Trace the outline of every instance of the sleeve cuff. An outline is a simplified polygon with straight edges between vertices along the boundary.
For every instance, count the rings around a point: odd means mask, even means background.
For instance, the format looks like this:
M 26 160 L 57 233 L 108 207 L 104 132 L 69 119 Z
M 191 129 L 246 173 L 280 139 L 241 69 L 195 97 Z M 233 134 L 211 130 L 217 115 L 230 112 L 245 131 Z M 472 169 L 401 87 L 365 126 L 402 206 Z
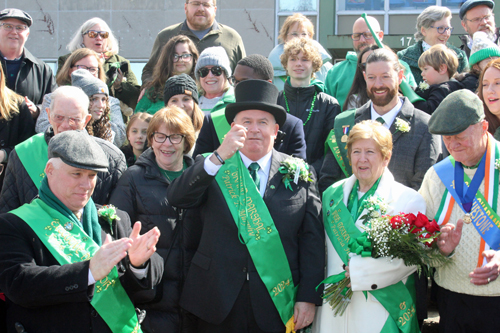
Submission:
M 204 165 L 204 170 L 211 176 L 215 176 L 221 167 L 223 165 L 217 165 L 213 163 L 210 159 L 210 158 L 213 154 L 213 153 L 211 154 L 205 158 Z
M 88 274 L 88 286 L 90 286 L 96 283 L 96 281 L 93 276 L 89 267 Z
M 141 280 L 147 277 L 147 272 L 149 267 L 149 263 L 148 263 L 145 268 L 136 268 L 131 265 L 131 263 L 129 266 L 131 271 L 138 280 Z

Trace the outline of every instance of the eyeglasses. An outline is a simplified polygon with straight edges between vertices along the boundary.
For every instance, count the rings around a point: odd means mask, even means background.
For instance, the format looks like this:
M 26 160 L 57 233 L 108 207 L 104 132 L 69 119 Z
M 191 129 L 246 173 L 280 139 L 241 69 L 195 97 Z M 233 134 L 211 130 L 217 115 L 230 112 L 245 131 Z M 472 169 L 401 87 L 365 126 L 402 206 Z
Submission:
M 67 119 L 69 124 L 71 125 L 74 124 L 79 124 L 83 121 L 80 118 L 70 117 L 54 114 L 53 113 L 52 118 L 56 123 L 60 124 L 62 123 Z
M 170 140 L 171 144 L 177 144 L 181 143 L 185 136 L 186 135 L 178 134 L 166 135 L 166 134 L 159 132 L 154 132 L 153 137 L 155 142 L 156 141 L 158 143 L 163 143 L 168 139 Z
M 15 25 L 7 23 L 1 23 L 0 25 L 4 30 L 9 32 L 13 30 L 14 28 L 16 31 L 16 32 L 20 33 L 28 29 L 28 26 L 26 25 Z
M 469 21 L 475 24 L 477 24 L 483 21 L 484 19 L 487 22 L 491 20 L 494 16 L 494 14 L 490 14 L 485 16 L 472 19 L 468 20 L 470 19 L 465 18 L 466 21 Z
M 372 34 L 368 32 L 363 32 L 365 33 L 353 33 L 351 36 L 351 38 L 355 41 L 356 41 L 360 40 L 361 36 L 363 36 L 365 40 L 369 40 L 373 39 L 373 35 Z
M 73 68 L 82 69 L 88 70 L 91 74 L 97 74 L 99 68 L 97 67 L 88 67 L 84 65 L 75 65 L 71 67 Z
M 173 62 L 178 62 L 181 58 L 182 60 L 183 61 L 189 61 L 192 57 L 194 55 L 190 54 L 182 54 L 180 55 L 174 54 L 173 58 Z
M 98 35 L 104 39 L 107 39 L 109 36 L 109 32 L 103 31 L 99 31 L 89 30 L 82 35 L 86 35 L 86 34 L 91 38 L 96 38 Z
M 194 7 L 199 7 L 200 5 L 204 7 L 205 9 L 209 9 L 215 6 L 209 2 L 204 2 L 194 1 L 190 1 L 192 2 L 188 2 L 188 4 Z
M 300 34 L 296 32 L 292 32 L 294 33 L 290 33 L 287 35 L 294 37 L 294 38 L 301 37 L 309 37 L 309 34 L 307 33 L 300 33 Z
M 214 76 L 219 76 L 221 75 L 223 71 L 222 67 L 218 66 L 215 66 L 211 68 L 204 67 L 199 70 L 198 73 L 201 78 L 205 78 L 211 71 Z
M 452 27 L 442 27 L 444 26 L 438 27 L 430 26 L 430 28 L 435 28 L 439 34 L 443 34 L 447 32 L 449 29 L 451 35 L 452 31 L 453 33 L 454 28 Z

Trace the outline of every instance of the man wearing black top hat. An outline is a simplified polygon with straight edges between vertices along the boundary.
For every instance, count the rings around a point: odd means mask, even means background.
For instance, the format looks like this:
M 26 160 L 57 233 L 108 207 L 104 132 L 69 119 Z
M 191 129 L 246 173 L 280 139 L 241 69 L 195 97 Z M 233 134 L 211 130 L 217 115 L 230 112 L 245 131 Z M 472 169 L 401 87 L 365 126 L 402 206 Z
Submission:
M 293 328 L 298 329 L 309 326 L 313 321 L 316 305 L 321 305 L 320 290 L 314 290 L 324 276 L 324 234 L 321 219 L 321 207 L 315 176 L 302 160 L 292 158 L 273 149 L 274 140 L 286 117 L 286 111 L 275 103 L 279 91 L 273 84 L 260 80 L 247 80 L 238 84 L 235 89 L 236 102 L 226 107 L 225 116 L 231 128 L 218 149 L 207 156 L 198 156 L 193 166 L 185 170 L 181 176 L 172 182 L 167 191 L 167 200 L 174 206 L 194 209 L 195 220 L 186 215 L 186 224 L 199 229 L 201 239 L 185 282 L 180 305 L 199 319 L 197 332 L 286 332 Z

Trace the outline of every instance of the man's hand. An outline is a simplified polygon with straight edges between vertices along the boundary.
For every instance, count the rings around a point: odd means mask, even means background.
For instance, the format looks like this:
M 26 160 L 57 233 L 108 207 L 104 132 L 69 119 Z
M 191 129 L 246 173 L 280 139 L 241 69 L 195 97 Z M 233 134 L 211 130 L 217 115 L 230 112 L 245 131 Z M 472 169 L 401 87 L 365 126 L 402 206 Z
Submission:
M 127 255 L 127 251 L 132 245 L 132 241 L 128 238 L 123 238 L 112 242 L 111 236 L 108 234 L 103 244 L 90 261 L 89 267 L 93 277 L 97 281 L 101 280 L 108 275 L 115 265 Z
M 230 131 L 226 135 L 222 143 L 217 150 L 218 153 L 224 161 L 232 157 L 239 149 L 243 148 L 246 138 L 247 133 L 247 129 L 241 125 L 233 124 Z M 215 164 L 219 165 L 220 163 L 216 157 L 212 155 L 210 160 Z
M 459 243 L 461 238 L 463 223 L 464 223 L 462 219 L 458 219 L 456 227 L 451 224 L 447 224 L 441 228 L 441 233 L 438 239 L 437 243 L 441 253 L 446 256 L 453 252 L 453 251 Z
M 476 285 L 484 285 L 488 284 L 492 281 L 496 280 L 500 273 L 500 251 L 489 250 L 482 253 L 482 255 L 487 259 L 487 264 L 482 267 L 477 268 L 472 272 L 469 275 L 471 278 L 470 282 Z
M 33 119 L 35 119 L 37 118 L 39 114 L 39 110 L 35 104 L 27 97 L 25 97 L 25 102 L 31 113 Z
M 313 303 L 303 302 L 296 302 L 294 308 L 294 322 L 296 331 L 310 325 L 314 319 L 315 311 L 315 306 Z
M 129 238 L 132 240 L 132 245 L 128 251 L 129 260 L 132 265 L 136 267 L 139 267 L 149 260 L 149 259 L 156 250 L 156 245 L 158 241 L 160 236 L 160 230 L 156 227 L 148 231 L 146 234 L 142 235 L 139 234 L 141 229 L 141 222 L 136 222 L 133 227 L 132 233 L 131 233 Z

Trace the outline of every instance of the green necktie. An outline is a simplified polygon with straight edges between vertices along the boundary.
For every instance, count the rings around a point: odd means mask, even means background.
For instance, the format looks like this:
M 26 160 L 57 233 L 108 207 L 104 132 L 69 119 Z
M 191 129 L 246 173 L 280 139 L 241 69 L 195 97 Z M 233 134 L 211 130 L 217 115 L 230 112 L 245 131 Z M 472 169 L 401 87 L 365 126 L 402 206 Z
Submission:
M 258 171 L 260 168 L 259 164 L 255 162 L 254 162 L 250 164 L 248 168 L 251 176 L 254 181 L 259 192 L 260 192 L 260 179 L 258 173 Z
M 375 120 L 382 124 L 386 123 L 385 122 L 383 118 L 381 117 L 379 117 Z

